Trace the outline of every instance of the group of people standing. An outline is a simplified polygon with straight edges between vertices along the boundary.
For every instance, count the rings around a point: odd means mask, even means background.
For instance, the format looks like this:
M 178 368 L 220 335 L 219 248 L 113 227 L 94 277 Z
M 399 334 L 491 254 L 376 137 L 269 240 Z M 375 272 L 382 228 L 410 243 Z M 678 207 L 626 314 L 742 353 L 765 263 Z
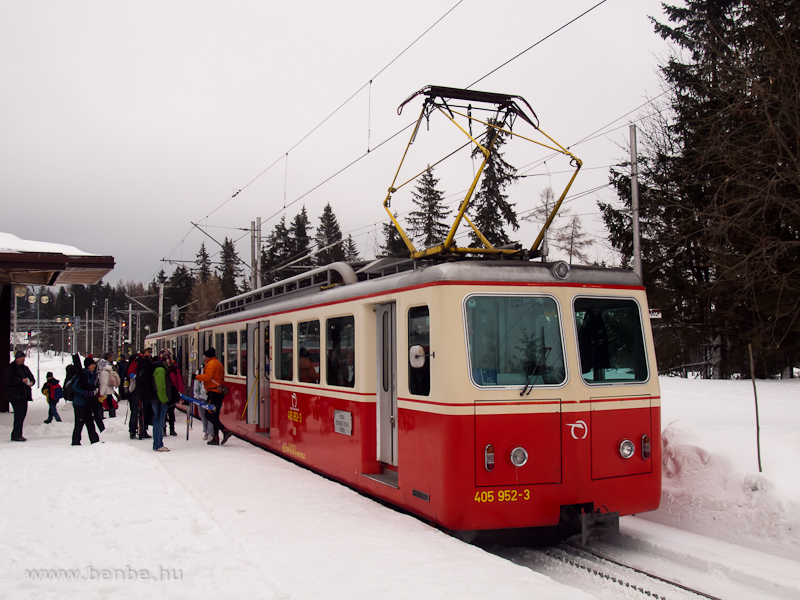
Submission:
M 169 435 L 175 436 L 175 409 L 185 388 L 183 378 L 169 350 L 162 350 L 154 360 L 151 348 L 147 348 L 128 362 L 124 356 L 113 366 L 113 353 L 109 352 L 97 361 L 89 354 L 81 364 L 79 355 L 73 355 L 73 363 L 67 366 L 64 386 L 70 386 L 75 420 L 71 445 L 81 445 L 82 432 L 85 427 L 91 444 L 99 442 L 99 435 L 104 429 L 104 407 L 108 410 L 110 419 L 116 417 L 117 400 L 127 396 L 130 412 L 129 434 L 131 439 L 153 438 L 153 451 L 169 452 L 163 441 L 169 424 Z M 215 406 L 215 410 L 204 411 L 204 440 L 209 439 L 208 445 L 223 445 L 233 433 L 219 422 L 219 413 L 225 396 L 219 391 L 225 373 L 212 347 L 205 351 L 203 372 L 195 376 L 204 385 L 208 403 Z M 8 397 L 15 413 L 11 441 L 26 442 L 22 432 L 28 402 L 32 400 L 31 389 L 37 382 L 24 362 L 25 354 L 19 350 L 6 370 L 5 380 Z M 62 421 L 55 406 L 63 393 L 52 373 L 48 371 L 42 391 L 49 404 L 48 418 L 43 422 Z M 148 435 L 147 428 L 152 425 L 153 435 Z

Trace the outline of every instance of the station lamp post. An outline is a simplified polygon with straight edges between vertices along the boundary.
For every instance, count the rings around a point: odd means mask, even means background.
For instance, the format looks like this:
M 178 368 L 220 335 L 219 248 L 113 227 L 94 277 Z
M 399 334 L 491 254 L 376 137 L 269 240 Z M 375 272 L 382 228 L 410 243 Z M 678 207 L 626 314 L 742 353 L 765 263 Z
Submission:
M 72 319 L 70 327 L 72 335 L 71 349 L 76 349 L 77 335 L 76 329 L 74 325 L 76 320 L 76 301 L 74 292 L 67 292 L 67 295 L 72 297 L 73 303 Z
M 65 330 L 70 324 L 70 316 L 58 316 L 54 319 L 61 329 L 61 349 L 62 365 L 64 361 L 64 334 Z
M 41 341 L 40 316 L 40 308 L 42 304 L 47 304 L 50 300 L 49 296 L 44 293 L 44 286 L 40 286 L 38 295 L 34 291 L 29 294 L 27 299 L 31 306 L 36 305 L 37 315 L 37 382 L 41 382 L 40 375 L 40 363 Z
M 14 343 L 13 341 L 14 346 L 13 350 L 16 351 L 16 347 L 18 343 L 18 325 L 17 304 L 18 298 L 23 298 L 28 295 L 28 290 L 27 286 L 23 285 L 15 285 L 14 290 Z

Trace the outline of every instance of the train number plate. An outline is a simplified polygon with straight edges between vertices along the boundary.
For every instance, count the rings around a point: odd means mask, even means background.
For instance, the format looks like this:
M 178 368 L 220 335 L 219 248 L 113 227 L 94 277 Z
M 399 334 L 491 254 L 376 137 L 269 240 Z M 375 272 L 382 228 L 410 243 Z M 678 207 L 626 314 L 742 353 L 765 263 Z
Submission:
M 473 501 L 480 503 L 505 502 L 509 502 L 526 501 L 530 499 L 530 490 L 526 489 L 519 490 L 517 489 L 511 489 L 507 490 L 499 490 L 477 491 Z

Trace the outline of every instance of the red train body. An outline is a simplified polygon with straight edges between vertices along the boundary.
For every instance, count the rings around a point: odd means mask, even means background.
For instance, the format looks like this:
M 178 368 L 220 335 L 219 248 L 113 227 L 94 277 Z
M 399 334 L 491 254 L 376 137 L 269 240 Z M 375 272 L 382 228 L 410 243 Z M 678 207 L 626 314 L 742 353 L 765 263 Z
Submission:
M 557 277 L 548 263 L 489 261 L 431 264 L 382 260 L 356 271 L 342 262 L 221 303 L 220 317 L 149 336 L 148 344 L 173 349 L 188 377 L 206 348 L 213 345 L 225 365 L 230 393 L 223 406 L 222 422 L 238 436 L 453 531 L 549 526 L 597 510 L 625 515 L 656 509 L 660 498 L 660 443 L 660 400 L 646 299 L 637 277 L 628 271 L 583 267 L 573 268 L 566 278 Z M 386 268 L 410 270 L 386 275 Z

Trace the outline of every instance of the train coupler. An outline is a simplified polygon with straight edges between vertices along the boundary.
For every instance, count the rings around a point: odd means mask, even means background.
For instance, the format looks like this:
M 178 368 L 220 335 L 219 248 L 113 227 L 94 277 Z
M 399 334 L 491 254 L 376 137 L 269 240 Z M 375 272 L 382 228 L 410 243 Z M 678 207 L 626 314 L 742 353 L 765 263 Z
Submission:
M 591 512 L 581 512 L 580 516 L 581 534 L 581 545 L 586 546 L 588 540 L 593 539 L 602 539 L 619 533 L 619 512 L 603 512 L 598 509 Z

